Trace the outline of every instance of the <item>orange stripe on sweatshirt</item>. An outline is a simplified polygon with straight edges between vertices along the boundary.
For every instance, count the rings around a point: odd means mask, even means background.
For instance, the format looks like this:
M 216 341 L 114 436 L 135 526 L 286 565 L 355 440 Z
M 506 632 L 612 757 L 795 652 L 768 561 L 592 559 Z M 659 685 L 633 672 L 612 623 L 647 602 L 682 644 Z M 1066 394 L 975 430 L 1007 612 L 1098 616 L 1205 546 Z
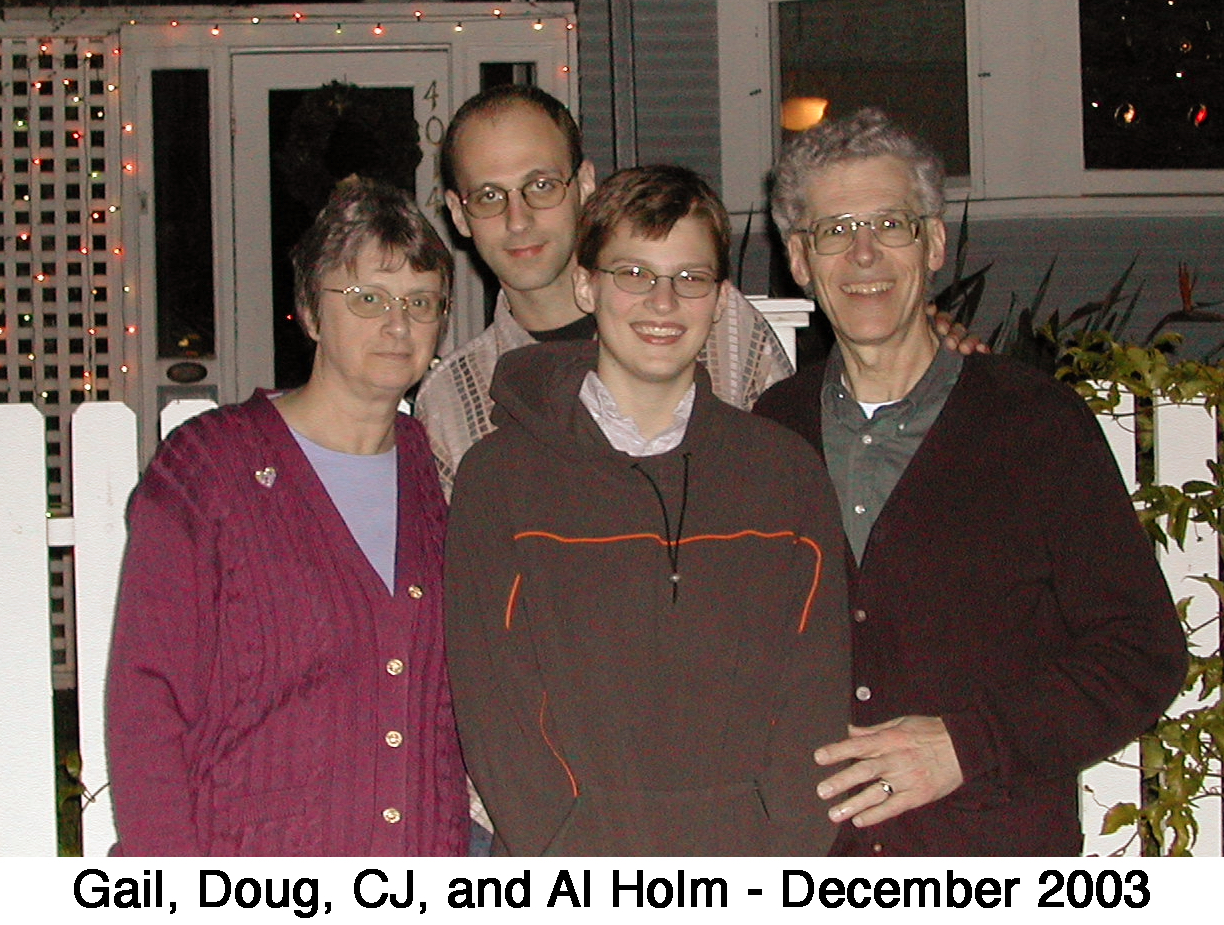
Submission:
M 731 534 L 718 535 L 714 534 L 685 537 L 679 541 L 681 546 L 696 542 L 732 541 L 748 537 L 767 539 L 791 538 L 794 542 L 806 545 L 812 550 L 815 559 L 812 582 L 801 613 L 797 633 L 803 633 L 806 629 L 810 614 L 820 582 L 824 553 L 815 541 L 790 531 L 767 533 L 754 530 L 744 530 Z M 545 531 L 524 531 L 514 535 L 515 541 L 530 538 L 548 539 L 562 544 L 585 545 L 598 545 L 637 540 L 650 540 L 661 546 L 667 546 L 667 540 L 658 534 L 643 533 L 598 537 L 567 537 Z M 521 581 L 521 575 L 517 575 L 512 589 L 506 615 L 506 629 L 510 628 L 510 615 L 516 601 Z
M 569 780 L 573 797 L 577 797 L 580 792 L 574 776 L 567 762 L 556 748 L 547 733 L 545 719 L 548 695 L 546 690 L 542 697 L 539 718 L 539 726 L 542 737 L 548 747 L 561 765 Z
M 508 598 L 505 613 L 505 627 L 508 631 L 511 627 L 513 613 L 516 606 L 519 593 L 522 581 L 522 575 L 517 573 Z
M 823 552 L 817 543 L 809 538 L 796 535 L 796 542 L 806 544 L 812 549 L 815 560 L 813 571 L 813 579 L 801 616 L 798 633 L 803 633 L 806 628 L 810 613 L 819 585 L 823 562 Z

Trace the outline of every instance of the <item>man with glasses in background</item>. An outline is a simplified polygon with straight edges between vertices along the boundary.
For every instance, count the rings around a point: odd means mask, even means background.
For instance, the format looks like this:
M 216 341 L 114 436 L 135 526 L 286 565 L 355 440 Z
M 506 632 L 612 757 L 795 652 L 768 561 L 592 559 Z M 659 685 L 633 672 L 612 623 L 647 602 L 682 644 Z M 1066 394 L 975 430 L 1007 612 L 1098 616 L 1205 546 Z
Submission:
M 1099 427 L 1082 398 L 1050 377 L 1003 358 L 942 351 L 926 317 L 927 286 L 944 259 L 943 169 L 935 153 L 873 109 L 808 129 L 786 148 L 774 170 L 773 215 L 786 241 L 793 276 L 818 303 L 834 329 L 836 344 L 828 360 L 767 391 L 754 409 L 803 433 L 825 460 L 838 496 L 847 540 L 853 662 L 853 723 L 849 737 L 816 750 L 817 764 L 838 767 L 817 789 L 841 829 L 833 853 L 874 855 L 1075 855 L 1082 850 L 1076 774 L 1134 739 L 1156 719 L 1180 689 L 1187 665 L 1184 638 L 1169 593 Z
M 566 106 L 542 90 L 525 85 L 499 85 L 470 98 L 460 107 L 448 127 L 441 150 L 441 169 L 446 199 L 456 230 L 469 239 L 502 285 L 491 327 L 441 360 L 423 381 L 417 396 L 417 414 L 428 430 L 445 492 L 449 495 L 459 460 L 475 441 L 493 430 L 489 388 L 498 358 L 511 349 L 547 341 L 591 339 L 596 334 L 593 318 L 580 312 L 573 293 L 574 247 L 579 210 L 595 187 L 594 165 L 583 157 L 580 133 Z M 737 290 L 731 290 L 725 312 L 713 329 L 699 359 L 710 373 L 715 395 L 736 407 L 749 408 L 769 385 L 790 375 L 793 367 L 771 327 Z

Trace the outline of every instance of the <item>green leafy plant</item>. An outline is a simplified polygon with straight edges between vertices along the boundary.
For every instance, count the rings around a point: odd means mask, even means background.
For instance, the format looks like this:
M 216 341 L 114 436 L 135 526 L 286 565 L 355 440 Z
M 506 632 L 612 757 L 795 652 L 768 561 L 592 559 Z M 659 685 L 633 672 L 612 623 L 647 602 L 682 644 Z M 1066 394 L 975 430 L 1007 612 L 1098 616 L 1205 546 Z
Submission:
M 1169 313 L 1160 319 L 1143 342 L 1149 344 L 1169 325 L 1178 323 L 1197 325 L 1224 323 L 1224 314 L 1209 310 L 1222 303 L 1218 302 L 1202 302 L 1194 298 L 1194 290 L 1197 283 L 1197 274 L 1184 263 L 1179 263 L 1178 270 L 1179 293 L 1182 305 L 1180 309 Z M 1209 361 L 1218 357 L 1224 349 L 1223 341 L 1206 355 L 1205 359 Z
M 80 753 L 74 750 L 63 756 L 57 764 L 56 785 L 59 823 L 58 840 L 58 852 L 60 856 L 82 856 L 81 817 L 80 799 L 86 792 L 86 788 L 81 779 L 81 769 L 82 765 Z
M 1189 597 L 1177 603 L 1188 637 L 1210 631 L 1217 641 L 1213 651 L 1192 651 L 1181 703 L 1191 701 L 1195 705 L 1163 717 L 1139 742 L 1142 801 L 1116 804 L 1106 812 L 1101 834 L 1111 834 L 1132 826 L 1144 855 L 1190 855 L 1198 833 L 1197 815 L 1221 797 L 1221 762 L 1224 757 L 1224 708 L 1219 627 L 1224 584 L 1215 577 L 1196 576 L 1216 597 L 1215 615 L 1195 626 L 1189 622 Z M 1121 344 L 1106 332 L 1079 332 L 1063 344 L 1059 370 L 1099 411 L 1112 411 L 1124 389 L 1138 398 L 1135 416 L 1142 451 L 1151 449 L 1153 406 L 1162 403 L 1199 401 L 1217 413 L 1224 398 L 1224 367 L 1193 361 L 1171 363 L 1160 337 L 1150 348 Z M 1206 460 L 1210 479 L 1195 479 L 1178 486 L 1156 484 L 1149 465 L 1140 467 L 1141 487 L 1134 493 L 1138 515 L 1154 542 L 1168 549 L 1170 542 L 1183 548 L 1191 525 L 1200 525 L 1216 533 L 1218 545 L 1224 513 L 1224 466 L 1215 460 Z
M 1219 647 L 1212 655 L 1192 655 L 1184 691 L 1197 697 L 1198 706 L 1161 719 L 1151 731 L 1140 738 L 1140 766 L 1143 776 L 1143 801 L 1139 804 L 1124 802 L 1111 807 L 1103 821 L 1102 834 L 1111 834 L 1132 825 L 1146 855 L 1190 856 L 1198 833 L 1197 813 L 1204 811 L 1209 801 L 1221 799 L 1219 766 L 1224 750 L 1224 708 L 1221 701 L 1221 659 Z M 1224 592 L 1224 586 L 1216 579 L 1201 575 L 1198 579 L 1211 585 L 1219 600 Z M 1188 597 L 1177 604 L 1181 616 L 1186 620 Z M 1210 622 L 1219 624 L 1219 610 Z M 1189 632 L 1202 627 L 1188 627 Z

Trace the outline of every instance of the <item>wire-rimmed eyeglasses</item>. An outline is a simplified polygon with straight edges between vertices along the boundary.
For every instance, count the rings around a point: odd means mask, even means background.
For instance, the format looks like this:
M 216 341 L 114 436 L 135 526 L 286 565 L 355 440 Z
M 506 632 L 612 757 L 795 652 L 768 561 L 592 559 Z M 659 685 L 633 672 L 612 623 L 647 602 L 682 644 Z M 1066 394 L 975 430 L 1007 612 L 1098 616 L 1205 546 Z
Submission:
M 895 248 L 911 245 L 917 240 L 923 220 L 930 216 L 919 215 L 907 209 L 891 209 L 865 213 L 836 215 L 817 219 L 800 232 L 808 236 L 816 253 L 823 255 L 836 255 L 844 252 L 851 247 L 857 231 L 861 228 L 868 228 L 877 242 L 883 246 Z
M 629 294 L 642 295 L 649 293 L 661 278 L 670 280 L 673 290 L 678 297 L 692 299 L 709 295 L 718 282 L 714 274 L 704 270 L 683 270 L 671 275 L 660 275 L 647 268 L 634 265 L 628 265 L 611 269 L 598 268 L 600 272 L 610 275 L 617 288 Z
M 516 189 L 526 205 L 535 210 L 549 209 L 560 205 L 565 199 L 569 187 L 579 171 L 575 169 L 567 179 L 550 176 L 537 176 Z M 494 184 L 487 184 L 468 193 L 460 202 L 465 212 L 472 218 L 493 218 L 507 211 L 510 191 Z
M 447 298 L 438 292 L 428 291 L 411 292 L 403 296 L 394 296 L 380 286 L 366 286 L 352 286 L 341 289 L 324 287 L 322 291 L 341 294 L 346 308 L 356 316 L 368 319 L 377 318 L 388 312 L 395 306 L 406 312 L 416 322 L 426 324 L 438 322 L 449 310 Z

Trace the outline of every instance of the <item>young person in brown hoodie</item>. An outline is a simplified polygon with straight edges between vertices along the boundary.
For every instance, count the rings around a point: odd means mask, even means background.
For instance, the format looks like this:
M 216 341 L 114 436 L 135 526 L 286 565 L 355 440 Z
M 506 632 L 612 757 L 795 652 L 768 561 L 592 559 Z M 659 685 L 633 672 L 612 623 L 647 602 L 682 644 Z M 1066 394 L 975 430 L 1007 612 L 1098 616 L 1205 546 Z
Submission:
M 717 400 L 697 356 L 727 297 L 729 219 L 713 191 L 694 174 L 679 167 L 633 168 L 613 175 L 588 200 L 580 218 L 574 284 L 578 305 L 597 320 L 598 340 L 534 345 L 505 355 L 493 379 L 496 431 L 468 451 L 456 477 L 446 561 L 448 654 L 465 761 L 496 829 L 495 853 L 614 855 L 824 854 L 835 830 L 819 804 L 813 748 L 845 735 L 850 687 L 841 528 L 833 489 L 810 448 L 784 429 Z

